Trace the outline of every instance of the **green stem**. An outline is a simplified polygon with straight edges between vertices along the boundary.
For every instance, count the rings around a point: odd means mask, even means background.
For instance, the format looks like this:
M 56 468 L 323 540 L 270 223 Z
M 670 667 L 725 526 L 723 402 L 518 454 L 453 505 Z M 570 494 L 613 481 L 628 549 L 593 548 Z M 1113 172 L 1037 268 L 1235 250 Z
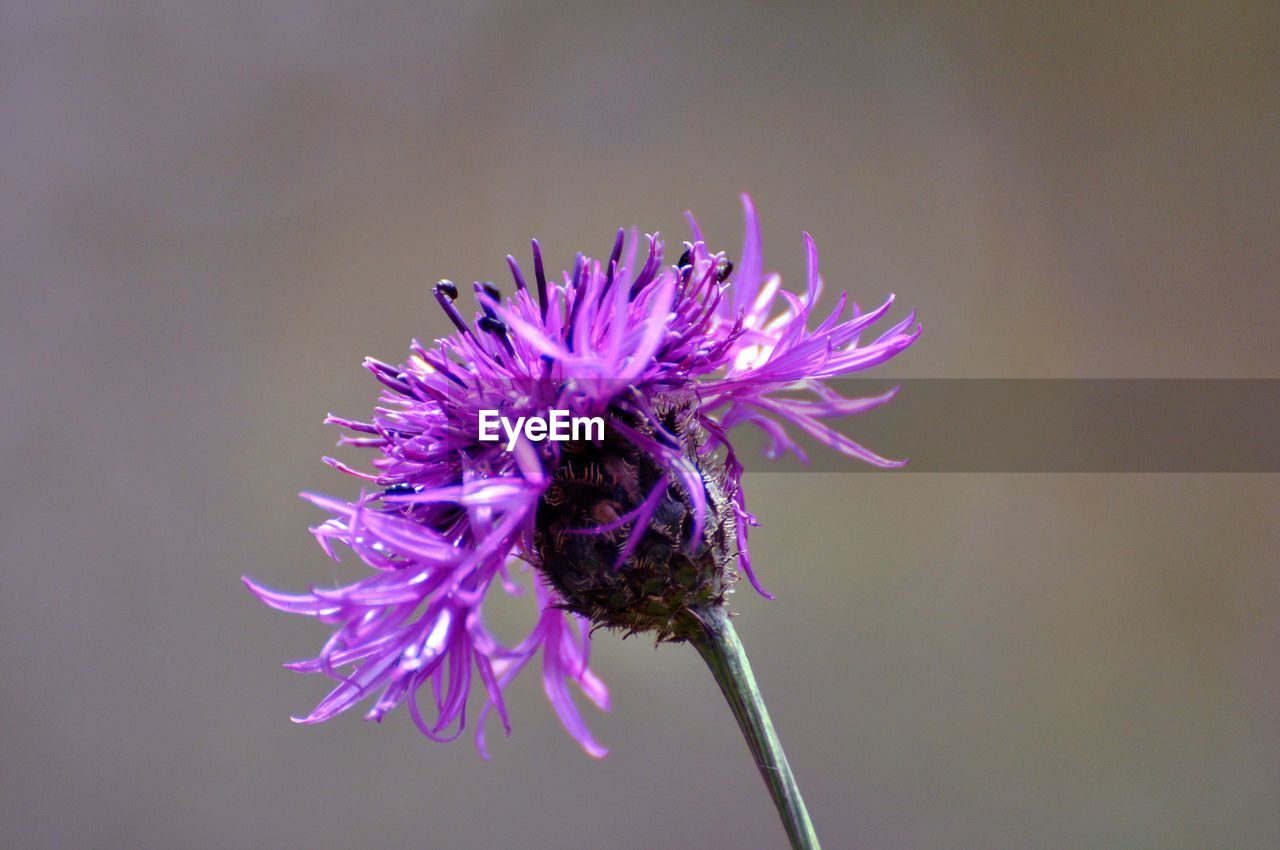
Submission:
M 691 641 L 710 669 L 729 704 L 778 811 L 794 850 L 820 850 L 820 845 L 791 770 L 769 716 L 743 647 L 724 609 L 718 607 L 700 612 L 704 632 Z

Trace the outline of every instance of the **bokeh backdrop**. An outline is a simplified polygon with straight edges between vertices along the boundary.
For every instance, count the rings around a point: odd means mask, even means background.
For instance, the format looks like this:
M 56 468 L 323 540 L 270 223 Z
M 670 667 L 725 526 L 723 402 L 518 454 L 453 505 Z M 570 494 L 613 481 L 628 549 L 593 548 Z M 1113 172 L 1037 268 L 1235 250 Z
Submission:
M 1275 3 L 614 3 L 7 3 L 0 8 L 0 471 L 0 650 L 0 844 L 17 848 L 528 848 L 779 847 L 783 835 L 721 697 L 693 651 L 598 634 L 595 660 L 616 695 L 613 714 L 589 716 L 610 758 L 593 762 L 561 732 L 534 676 L 512 688 L 513 734 L 483 763 L 468 744 L 431 745 L 399 714 L 378 728 L 349 715 L 317 728 L 290 724 L 326 687 L 278 667 L 319 647 L 326 630 L 257 605 L 237 581 L 242 572 L 288 588 L 329 580 L 333 570 L 305 531 L 320 515 L 295 497 L 302 488 L 352 494 L 354 483 L 319 463 L 338 435 L 320 423 L 327 411 L 362 415 L 377 395 L 361 356 L 397 360 L 409 338 L 445 332 L 427 289 L 436 278 L 505 280 L 503 257 L 538 236 L 559 268 L 577 249 L 604 252 L 618 224 L 683 236 L 686 207 L 732 252 L 739 243 L 738 191 L 752 191 L 763 216 L 767 264 L 798 280 L 803 228 L 817 237 L 828 281 L 868 302 L 890 291 L 921 310 L 926 335 L 883 374 L 920 377 L 1280 377 L 1280 10 Z M 821 834 L 830 848 L 1267 848 L 1280 846 L 1280 483 L 1274 475 L 875 475 L 751 472 L 758 567 L 777 602 L 738 592 L 739 626 Z M 527 623 L 528 610 L 503 605 L 498 623 Z

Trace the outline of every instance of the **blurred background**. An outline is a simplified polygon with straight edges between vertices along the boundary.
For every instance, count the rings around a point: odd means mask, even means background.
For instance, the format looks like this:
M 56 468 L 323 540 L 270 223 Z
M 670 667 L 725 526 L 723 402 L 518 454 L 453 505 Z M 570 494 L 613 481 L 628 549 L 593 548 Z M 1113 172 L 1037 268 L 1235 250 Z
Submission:
M 446 331 L 427 289 L 436 278 L 507 280 L 503 258 L 539 236 L 558 269 L 578 250 L 605 253 L 618 224 L 685 237 L 682 211 L 694 208 L 713 243 L 740 245 L 739 190 L 752 191 L 763 218 L 767 265 L 798 281 L 803 228 L 818 239 L 827 280 L 868 303 L 891 291 L 921 311 L 926 335 L 882 375 L 912 377 L 1280 377 L 1280 60 L 1280 8 L 1273 3 L 675 3 L 669 4 L 9 3 L 0 8 L 0 472 L 0 648 L 0 822 L 5 846 L 31 848 L 526 848 L 779 847 L 783 834 L 725 704 L 692 650 L 598 634 L 594 661 L 614 693 L 614 713 L 588 717 L 610 758 L 593 762 L 561 731 L 534 675 L 512 687 L 513 734 L 483 763 L 467 742 L 432 745 L 399 713 L 379 728 L 350 715 L 316 728 L 292 725 L 327 689 L 278 665 L 317 650 L 327 630 L 257 605 L 238 583 L 242 572 L 283 588 L 327 581 L 333 569 L 305 530 L 322 517 L 295 497 L 302 488 L 352 495 L 356 484 L 319 463 L 338 435 L 320 422 L 328 410 L 361 417 L 378 393 L 360 358 L 398 359 L 409 339 Z M 1280 846 L 1279 483 L 1274 475 L 873 475 L 751 472 L 755 562 L 777 602 L 738 592 L 739 628 L 826 846 L 880 848 L 1267 848 Z M 497 614 L 513 630 L 533 616 L 517 604 Z

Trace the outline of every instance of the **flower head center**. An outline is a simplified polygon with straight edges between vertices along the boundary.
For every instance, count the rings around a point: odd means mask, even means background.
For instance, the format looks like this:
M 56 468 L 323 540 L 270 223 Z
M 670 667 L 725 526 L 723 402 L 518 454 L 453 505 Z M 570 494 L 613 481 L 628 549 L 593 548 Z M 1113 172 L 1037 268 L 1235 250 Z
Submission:
M 636 632 L 654 631 L 659 641 L 687 639 L 698 626 L 698 611 L 721 605 L 734 576 L 728 569 L 734 536 L 733 515 L 724 491 L 724 471 L 714 455 L 697 455 L 703 436 L 688 406 L 669 407 L 661 417 L 665 437 L 679 442 L 682 456 L 695 469 L 702 494 L 689 494 L 687 485 L 652 455 L 607 427 L 604 440 L 561 443 L 561 460 L 537 511 L 535 541 L 540 570 L 565 600 L 566 607 L 602 626 Z M 704 514 L 698 523 L 699 504 Z

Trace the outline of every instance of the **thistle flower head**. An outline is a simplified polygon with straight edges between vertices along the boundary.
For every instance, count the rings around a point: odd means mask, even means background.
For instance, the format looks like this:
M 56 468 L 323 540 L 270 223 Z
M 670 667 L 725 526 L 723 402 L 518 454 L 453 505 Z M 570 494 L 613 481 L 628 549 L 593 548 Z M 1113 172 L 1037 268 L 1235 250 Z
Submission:
M 536 240 L 530 277 L 508 256 L 514 287 L 505 295 L 489 282 L 473 285 L 474 309 L 456 284 L 441 280 L 432 293 L 456 331 L 427 345 L 415 340 L 399 366 L 370 359 L 364 365 L 386 389 L 368 421 L 329 416 L 349 433 L 340 442 L 376 451 L 369 471 L 328 463 L 366 482 L 353 502 L 310 493 L 303 496 L 331 515 L 312 531 L 330 558 L 348 548 L 371 572 L 349 585 L 285 595 L 245 579 L 250 590 L 271 607 L 316 618 L 335 628 L 317 656 L 285 666 L 333 678 L 337 685 L 301 723 L 322 722 L 377 694 L 365 717 L 378 720 L 402 702 L 425 736 L 449 740 L 463 732 L 472 676 L 480 678 L 485 696 L 475 723 L 477 747 L 485 754 L 484 720 L 494 710 L 510 732 L 502 692 L 522 669 L 537 659 L 548 698 L 566 729 L 591 755 L 602 755 L 569 694 L 570 683 L 603 710 L 609 707 L 608 691 L 589 667 L 590 636 L 594 626 L 653 633 L 659 641 L 687 640 L 705 612 L 720 606 L 739 572 L 765 597 L 751 564 L 747 530 L 754 525 L 742 486 L 743 468 L 729 437 L 736 427 L 750 423 L 768 437 L 767 454 L 802 453 L 791 435 L 796 429 L 839 451 L 880 467 L 899 466 L 834 431 L 824 420 L 872 409 L 892 398 L 843 399 L 824 381 L 875 366 L 909 346 L 920 332 L 912 314 L 865 343 L 862 336 L 889 311 L 893 299 L 864 314 L 841 293 L 832 312 L 818 320 L 812 315 L 822 290 L 816 246 L 806 233 L 807 277 L 801 295 L 782 289 L 779 276 L 763 274 L 758 224 L 750 199 L 745 196 L 746 238 L 735 258 L 709 249 L 691 216 L 692 237 L 670 263 L 662 238 L 620 231 L 607 258 L 577 257 L 571 269 L 549 280 Z M 510 421 L 545 419 L 553 410 L 604 420 L 604 433 L 562 441 L 480 439 L 488 410 Z M 482 606 L 489 592 L 521 593 L 515 575 L 531 569 L 536 619 L 524 640 L 506 646 L 485 625 Z

